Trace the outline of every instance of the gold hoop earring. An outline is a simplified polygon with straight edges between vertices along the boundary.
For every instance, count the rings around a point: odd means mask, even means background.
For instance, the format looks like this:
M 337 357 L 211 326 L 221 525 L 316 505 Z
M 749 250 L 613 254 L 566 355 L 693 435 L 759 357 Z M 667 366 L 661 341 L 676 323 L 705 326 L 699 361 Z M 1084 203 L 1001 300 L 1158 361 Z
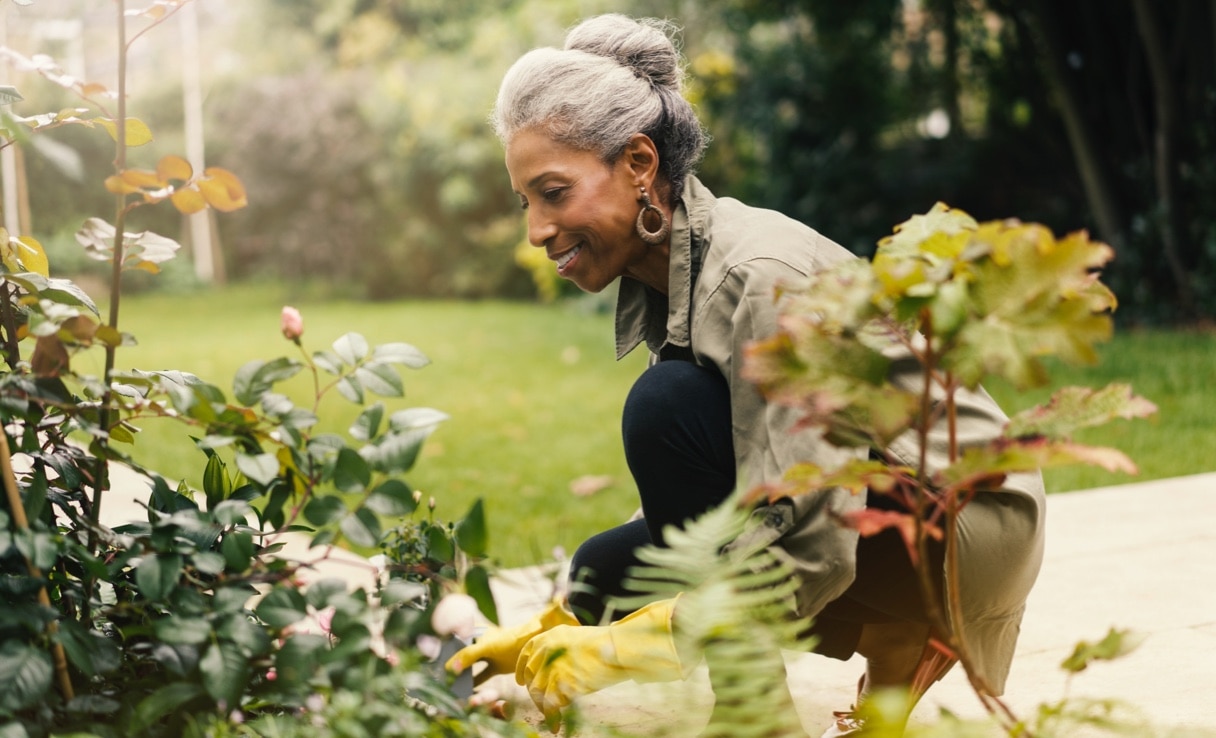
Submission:
M 646 188 L 642 185 L 641 192 L 642 207 L 638 215 L 636 223 L 636 230 L 640 238 L 645 242 L 651 245 L 657 245 L 663 243 L 667 238 L 670 232 L 670 220 L 663 210 L 653 204 Z M 646 217 L 649 212 L 656 214 L 659 219 L 659 224 L 657 229 L 653 231 L 649 230 L 646 225 Z

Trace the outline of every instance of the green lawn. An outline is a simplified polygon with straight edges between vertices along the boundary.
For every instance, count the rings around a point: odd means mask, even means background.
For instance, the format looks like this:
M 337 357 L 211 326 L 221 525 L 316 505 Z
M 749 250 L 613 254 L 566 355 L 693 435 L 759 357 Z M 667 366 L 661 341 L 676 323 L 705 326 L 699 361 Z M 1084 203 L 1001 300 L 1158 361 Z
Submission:
M 295 348 L 278 334 L 278 311 L 284 303 L 298 307 L 305 315 L 305 347 L 322 349 L 346 331 L 360 331 L 372 342 L 404 341 L 416 345 L 434 361 L 429 367 L 405 374 L 406 398 L 386 401 L 390 408 L 421 406 L 438 408 L 452 416 L 432 437 L 407 481 L 437 501 L 437 514 L 448 519 L 459 518 L 476 498 L 483 498 L 492 521 L 491 551 L 502 564 L 512 566 L 544 561 L 559 544 L 570 553 L 584 538 L 628 516 L 637 505 L 619 442 L 619 417 L 624 395 L 646 360 L 640 350 L 619 364 L 612 357 L 612 316 L 569 305 L 545 306 L 497 302 L 418 302 L 368 303 L 310 299 L 279 288 L 242 287 L 207 293 L 129 296 L 122 307 L 123 329 L 134 334 L 140 345 L 119 352 L 120 368 L 187 370 L 230 391 L 232 374 L 246 361 L 294 354 Z M 1216 470 L 1216 391 L 1216 336 L 1178 332 L 1124 333 L 1103 351 L 1103 363 L 1090 369 L 1058 368 L 1059 382 L 1094 386 L 1125 380 L 1162 408 L 1157 420 L 1117 423 L 1092 433 L 1086 440 L 1120 447 L 1141 464 L 1142 476 L 1133 479 L 1078 467 L 1048 474 L 1050 492 Z M 139 459 L 168 475 L 198 483 L 204 459 L 176 424 L 145 421 L 134 451 Z M 340 397 L 321 409 L 326 431 L 344 431 L 358 412 Z M 1021 395 L 1003 386 L 989 388 L 1011 413 L 1046 398 L 1046 391 Z M 572 495 L 569 482 L 583 475 L 609 475 L 615 482 L 589 498 Z M 99 353 L 77 357 L 77 370 L 99 372 Z M 299 404 L 306 400 L 308 386 L 293 380 L 290 392 Z

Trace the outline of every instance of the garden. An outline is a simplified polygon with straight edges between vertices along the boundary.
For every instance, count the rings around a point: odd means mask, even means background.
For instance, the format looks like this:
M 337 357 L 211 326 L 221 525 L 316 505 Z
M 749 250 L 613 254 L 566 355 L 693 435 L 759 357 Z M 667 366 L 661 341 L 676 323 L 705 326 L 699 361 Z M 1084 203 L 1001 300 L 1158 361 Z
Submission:
M 439 225 L 423 217 L 401 228 L 419 238 L 416 251 L 372 253 L 345 244 L 382 236 L 353 227 L 329 246 L 343 263 L 319 261 L 311 274 L 251 273 L 230 285 L 204 284 L 182 264 L 199 255 L 172 239 L 200 215 L 226 236 L 245 226 L 261 193 L 290 200 L 264 177 L 175 152 L 176 132 L 161 141 L 155 104 L 145 121 L 127 84 L 156 77 L 140 49 L 206 0 L 159 0 L 140 7 L 120 0 L 104 5 L 117 75 L 105 85 L 68 74 L 52 56 L 4 47 L 23 84 L 1 86 L 3 151 L 76 146 L 92 211 L 77 223 L 35 235 L 6 218 L 0 303 L 0 469 L 6 492 L 0 521 L 0 736 L 529 736 L 564 726 L 514 720 L 498 703 L 443 669 L 439 655 L 471 636 L 470 619 L 498 620 L 491 582 L 500 570 L 559 561 L 589 535 L 629 516 L 637 504 L 617 435 L 621 403 L 646 357 L 612 358 L 610 300 L 578 297 L 529 272 L 527 256 L 513 258 L 517 216 L 493 212 L 475 229 L 469 268 L 447 271 Z M 984 384 L 1014 419 L 998 443 L 965 454 L 950 438 L 950 468 L 936 476 L 883 457 L 836 469 L 795 467 L 781 486 L 743 491 L 666 550 L 652 550 L 638 578 L 657 596 L 679 592 L 709 626 L 681 636 L 718 671 L 718 705 L 705 735 L 796 735 L 781 717 L 766 658 L 808 645 L 780 614 L 793 577 L 765 546 L 727 546 L 751 532 L 753 508 L 827 487 L 880 490 L 930 515 L 855 520 L 853 526 L 903 527 L 910 547 L 953 532 L 961 511 L 993 478 L 1042 467 L 1051 493 L 1208 471 L 1209 461 L 1183 450 L 1203 440 L 1213 410 L 1209 335 L 1194 326 L 1118 325 L 1118 298 L 1101 278 L 1116 251 L 1099 239 L 1018 220 L 983 220 L 932 202 L 875 231 L 876 254 L 793 289 L 784 332 L 755 347 L 748 374 L 776 402 L 790 404 L 840 445 L 884 447 L 903 432 L 925 439 L 939 416 L 954 424 L 954 393 Z M 338 547 L 381 562 L 374 586 L 314 578 L 281 552 L 286 534 L 305 537 L 318 553 Z M 962 637 L 951 642 L 992 725 L 1007 735 L 1071 735 L 1076 726 L 1055 715 L 1015 716 L 975 672 Z M 414 171 L 408 191 L 436 189 L 454 221 L 487 204 L 470 191 L 484 152 L 462 149 L 442 166 L 470 165 L 462 177 L 435 186 L 434 171 Z M 120 466 L 149 480 L 141 516 L 114 527 L 103 522 Z M 447 280 L 449 294 L 419 299 L 374 278 L 385 257 L 417 266 L 416 280 Z M 883 352 L 896 346 L 912 351 L 923 368 L 919 390 L 890 383 Z M 400 21 L 430 30 L 447 53 L 465 43 L 442 10 Z M 1131 645 L 1114 629 L 1102 642 L 1079 648 L 1068 669 L 1119 656 Z M 350 54 L 343 10 L 314 17 L 312 32 Z M 283 234 L 282 260 L 300 262 L 302 221 Z M 321 279 L 329 270 L 365 284 L 372 302 Z M 353 184 L 324 169 L 311 172 L 319 191 Z M 374 191 L 377 206 L 400 182 L 355 182 Z M 507 4 L 511 23 L 529 19 L 534 3 Z M 29 187 L 29 202 L 61 198 L 55 187 Z M 39 0 L 5 3 L 9 21 Z M 368 49 L 388 54 L 368 20 Z M 230 120 L 230 143 L 254 134 Z M 345 201 L 331 217 L 360 223 Z M 564 717 L 567 734 L 579 734 L 577 709 Z M 290 2 L 265 6 L 300 22 Z M 256 228 L 228 242 L 252 249 Z M 283 126 L 323 122 L 300 112 Z M 500 260 L 489 277 L 475 265 Z M 928 411 L 930 388 L 943 398 Z

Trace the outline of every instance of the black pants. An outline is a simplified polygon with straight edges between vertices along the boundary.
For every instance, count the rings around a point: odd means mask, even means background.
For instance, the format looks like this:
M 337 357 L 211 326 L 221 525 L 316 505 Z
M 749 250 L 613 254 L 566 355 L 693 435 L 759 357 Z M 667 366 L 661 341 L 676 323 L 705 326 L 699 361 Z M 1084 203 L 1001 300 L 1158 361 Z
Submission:
M 621 585 L 630 567 L 640 564 L 634 550 L 651 542 L 662 544 L 661 531 L 667 525 L 681 526 L 725 500 L 736 485 L 729 391 L 726 382 L 716 371 L 680 361 L 664 361 L 646 370 L 631 389 L 625 404 L 622 427 L 626 459 L 639 491 L 644 517 L 593 536 L 579 547 L 572 560 L 570 606 L 584 624 L 621 618 L 627 612 L 605 612 L 608 599 L 630 593 Z M 863 623 L 903 621 L 927 622 L 923 600 L 904 543 L 893 529 L 859 540 L 855 580 L 848 590 L 818 615 L 810 631 L 820 639 L 816 651 L 835 658 L 848 659 L 854 653 Z M 872 494 L 866 504 L 883 507 L 890 504 L 885 498 Z M 940 548 L 931 553 L 940 565 Z

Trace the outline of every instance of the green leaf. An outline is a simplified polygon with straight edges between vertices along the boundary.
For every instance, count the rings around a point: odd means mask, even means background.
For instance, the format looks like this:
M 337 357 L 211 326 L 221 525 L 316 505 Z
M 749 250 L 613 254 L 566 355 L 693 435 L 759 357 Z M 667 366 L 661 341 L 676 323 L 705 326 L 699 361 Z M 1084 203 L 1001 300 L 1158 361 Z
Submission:
M 23 556 L 35 566 L 44 570 L 50 569 L 55 563 L 58 557 L 59 546 L 54 537 L 49 533 L 26 528 L 13 532 L 13 543 Z
M 339 490 L 349 493 L 358 493 L 365 490 L 371 479 L 371 470 L 366 460 L 355 451 L 347 447 L 343 447 L 338 454 L 334 470 L 334 483 Z
M 398 474 L 409 470 L 415 463 L 424 441 L 431 434 L 431 428 L 397 432 L 383 436 L 377 444 L 365 446 L 359 452 L 375 470 L 390 474 Z
M 476 602 L 481 612 L 492 622 L 496 624 L 499 623 L 495 600 L 491 591 L 488 572 L 483 567 L 478 565 L 470 568 L 466 575 L 465 582 L 466 591 Z
M 156 620 L 153 626 L 156 637 L 163 642 L 176 645 L 200 645 L 207 642 L 211 639 L 212 631 L 211 625 L 206 619 L 198 617 L 174 616 L 170 615 Z
M 51 659 L 47 653 L 37 647 L 14 640 L 6 640 L 0 647 L 0 708 L 7 710 L 20 710 L 42 702 L 51 686 L 53 671 Z
M 445 563 L 450 562 L 455 558 L 455 548 L 451 540 L 444 530 L 436 526 L 432 526 L 426 530 L 426 538 L 429 557 Z
M 339 393 L 349 401 L 356 404 L 362 404 L 364 400 L 363 388 L 356 376 L 350 375 L 339 380 L 336 386 Z
M 384 586 L 381 596 L 381 604 L 388 606 L 423 602 L 428 594 L 428 590 L 426 586 L 420 583 L 401 579 L 392 579 Z
M 142 595 L 152 601 L 161 601 L 167 598 L 176 586 L 182 572 L 183 564 L 181 556 L 176 554 L 160 554 L 145 557 L 136 568 L 136 582 Z
M 400 397 L 404 395 L 404 387 L 400 377 L 392 366 L 381 364 L 368 364 L 355 370 L 354 374 L 366 390 L 381 396 L 392 397 Z
M 292 634 L 286 641 L 275 656 L 276 682 L 283 684 L 287 688 L 307 682 L 320 666 L 320 657 L 328 647 L 328 640 L 323 636 L 316 634 Z
M 226 564 L 224 557 L 220 554 L 212 551 L 195 552 L 191 557 L 194 567 L 201 573 L 207 575 L 217 575 L 223 572 Z
M 16 87 L 9 85 L 0 85 L 0 105 L 6 105 L 18 102 L 24 99 L 19 92 Z M 33 0 L 16 0 L 18 5 L 27 4 Z
M 231 642 L 239 648 L 242 655 L 247 658 L 257 657 L 268 653 L 271 647 L 271 640 L 264 628 L 252 621 L 245 613 L 239 612 L 226 615 L 221 618 L 216 628 L 216 634 L 223 640 Z
M 204 469 L 203 480 L 203 489 L 206 496 L 208 509 L 212 509 L 230 496 L 232 491 L 232 484 L 226 472 L 226 466 L 217 454 L 211 454 Z
M 256 405 L 273 387 L 275 383 L 289 379 L 300 371 L 303 366 L 298 360 L 281 357 L 268 362 L 256 360 L 245 363 L 236 373 L 233 386 L 234 396 L 241 405 L 250 406 Z
M 165 716 L 179 711 L 188 703 L 206 694 L 202 685 L 191 682 L 174 682 L 158 689 L 138 703 L 131 722 L 128 726 L 131 735 L 145 735 L 151 727 Z
M 307 603 L 317 611 L 329 606 L 331 597 L 346 593 L 347 585 L 345 580 L 334 578 L 326 578 L 311 583 L 305 595 Z
M 390 428 L 395 431 L 432 428 L 444 421 L 448 420 L 450 416 L 441 411 L 430 408 L 411 408 L 394 412 L 390 417 Z
M 1134 651 L 1144 640 L 1143 636 L 1135 634 L 1130 631 L 1111 628 L 1103 639 L 1096 643 L 1081 641 L 1075 647 L 1073 653 L 1060 665 L 1065 671 L 1075 673 L 1085 670 L 1092 662 L 1100 660 L 1113 660 Z
M 343 369 L 342 359 L 337 355 L 328 351 L 318 351 L 313 353 L 312 358 L 315 365 L 327 373 L 335 375 L 340 375 Z
M 240 697 L 244 690 L 249 678 L 250 670 L 246 659 L 235 646 L 221 641 L 210 645 L 199 660 L 199 667 L 203 685 L 209 695 L 220 705 L 225 708 L 240 707 Z
M 368 497 L 365 504 L 368 508 L 381 515 L 388 516 L 399 516 L 411 514 L 416 508 L 417 504 L 413 496 L 413 491 L 403 482 L 395 479 L 386 481 L 374 489 Z
M 253 406 L 260 400 L 263 394 L 270 391 L 271 386 L 267 384 L 257 384 L 258 372 L 265 363 L 261 360 L 251 360 L 240 367 L 234 375 L 233 386 L 234 396 L 238 402 L 246 406 Z
M 244 525 L 252 512 L 251 506 L 243 500 L 230 499 L 220 502 L 211 513 L 213 519 L 222 526 Z
M 359 333 L 352 332 L 339 337 L 332 345 L 334 352 L 345 364 L 352 366 L 366 358 L 369 352 L 369 345 L 366 339 Z
M 389 343 L 376 346 L 372 355 L 373 361 L 394 364 L 403 365 L 413 369 L 419 369 L 429 364 L 430 360 L 418 349 L 412 345 L 405 343 Z
M 305 597 L 296 590 L 286 587 L 279 587 L 274 589 L 264 597 L 255 609 L 256 615 L 271 627 L 280 629 L 292 625 L 305 617 L 307 611 Z
M 62 619 L 56 638 L 63 646 L 67 657 L 74 667 L 90 678 L 114 671 L 122 665 L 122 654 L 115 642 L 101 633 L 84 628 L 79 622 L 69 619 Z
M 352 437 L 362 441 L 369 441 L 378 435 L 385 415 L 385 406 L 381 403 L 376 403 L 364 409 L 349 430 Z
M 247 478 L 263 486 L 268 485 L 279 475 L 279 461 L 275 455 L 267 453 L 253 455 L 237 453 L 235 457 L 237 467 Z
M 361 508 L 341 521 L 339 528 L 348 541 L 356 546 L 373 547 L 378 544 L 381 536 L 381 530 L 378 518 L 372 511 L 365 508 Z
M 221 549 L 228 571 L 235 573 L 242 573 L 248 569 L 252 560 L 255 551 L 255 547 L 251 534 L 241 531 L 233 531 L 226 534 L 221 543 Z
M 314 526 L 325 526 L 336 522 L 346 515 L 347 507 L 343 500 L 337 496 L 331 495 L 327 496 L 313 496 L 306 505 L 303 511 L 304 518 Z
M 473 557 L 482 557 L 486 556 L 487 540 L 487 528 L 482 499 L 478 499 L 474 502 L 466 516 L 457 525 L 455 531 L 456 542 L 462 551 Z
M 1007 434 L 1013 437 L 1043 436 L 1051 438 L 1068 439 L 1080 429 L 1104 424 L 1117 418 L 1143 418 L 1155 413 L 1158 409 L 1152 402 L 1135 395 L 1129 385 L 1113 384 L 1098 390 L 1082 387 L 1065 387 L 1055 392 L 1047 404 L 1028 409 L 1011 418 L 1007 427 Z

